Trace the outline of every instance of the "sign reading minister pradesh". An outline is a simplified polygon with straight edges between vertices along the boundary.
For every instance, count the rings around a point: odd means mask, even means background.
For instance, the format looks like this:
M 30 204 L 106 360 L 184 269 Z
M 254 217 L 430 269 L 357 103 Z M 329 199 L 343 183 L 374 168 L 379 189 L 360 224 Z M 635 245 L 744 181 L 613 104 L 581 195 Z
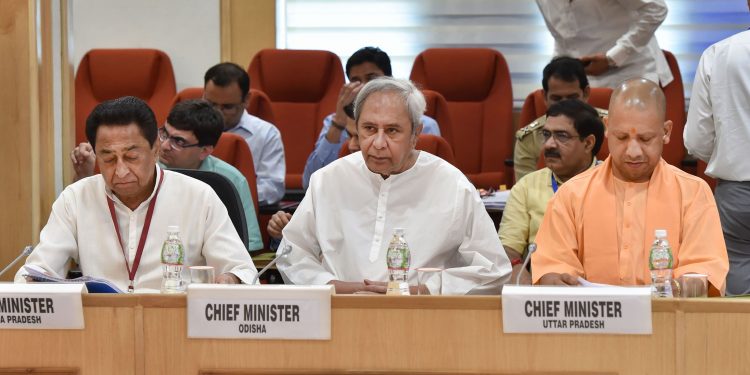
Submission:
M 20 284 L 0 283 L 0 329 L 84 329 L 84 320 L 81 294 L 85 291 L 83 283 L 71 284 L 60 283 L 58 284 L 40 283 Z
M 188 338 L 262 339 L 284 339 L 329 340 L 331 336 L 331 296 L 333 292 L 333 286 L 285 286 L 279 285 L 269 286 L 193 284 L 188 287 L 187 298 L 187 308 Z
M 651 287 L 555 287 L 505 286 L 502 293 L 503 329 L 504 333 L 582 333 L 605 334 L 652 334 L 651 295 Z

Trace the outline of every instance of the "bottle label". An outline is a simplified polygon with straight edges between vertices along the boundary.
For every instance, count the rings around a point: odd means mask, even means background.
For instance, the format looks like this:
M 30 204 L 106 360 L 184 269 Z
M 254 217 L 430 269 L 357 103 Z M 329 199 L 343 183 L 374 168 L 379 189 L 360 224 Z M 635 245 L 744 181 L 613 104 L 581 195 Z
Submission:
M 408 248 L 400 248 L 398 249 L 391 249 L 387 254 L 387 261 L 389 270 L 409 270 L 409 257 L 405 254 L 408 250 Z
M 183 265 L 184 261 L 184 252 L 181 244 L 165 243 L 162 249 L 161 256 L 161 260 L 162 264 L 179 265 Z

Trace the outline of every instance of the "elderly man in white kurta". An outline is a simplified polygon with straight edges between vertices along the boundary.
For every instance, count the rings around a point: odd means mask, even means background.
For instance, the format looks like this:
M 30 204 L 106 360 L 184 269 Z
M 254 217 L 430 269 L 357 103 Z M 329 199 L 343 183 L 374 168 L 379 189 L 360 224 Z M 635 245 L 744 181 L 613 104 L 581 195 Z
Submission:
M 408 81 L 384 77 L 369 82 L 359 93 L 355 102 L 355 115 L 361 151 L 335 161 L 312 175 L 310 185 L 304 199 L 283 232 L 283 239 L 279 252 L 291 245 L 291 251 L 279 260 L 278 267 L 287 282 L 306 285 L 333 284 L 338 294 L 364 291 L 385 293 L 388 274 L 385 254 L 394 228 L 404 228 L 411 252 L 411 268 L 435 267 L 444 269 L 441 288 L 444 294 L 499 294 L 502 286 L 509 278 L 511 267 L 494 227 L 474 187 L 459 170 L 437 157 L 426 152 L 414 150 L 421 129 L 420 118 L 425 108 L 424 96 Z M 411 270 L 408 277 L 413 292 L 417 273 Z
M 252 262 L 229 218 L 225 207 L 208 185 L 178 173 L 163 170 L 156 165 L 160 143 L 156 142 L 157 130 L 153 113 L 142 100 L 131 96 L 101 103 L 95 108 L 87 120 L 86 128 L 87 138 L 94 149 L 101 174 L 83 179 L 67 187 L 53 205 L 50 217 L 40 236 L 40 243 L 26 261 L 26 265 L 37 265 L 52 276 L 65 277 L 70 258 L 79 264 L 84 275 L 110 280 L 122 290 L 159 290 L 161 283 L 161 247 L 167 236 L 167 226 L 178 225 L 185 250 L 184 265 L 208 265 L 216 268 L 217 282 L 224 283 L 252 282 L 256 272 Z M 24 282 L 24 268 L 16 274 L 16 282 Z

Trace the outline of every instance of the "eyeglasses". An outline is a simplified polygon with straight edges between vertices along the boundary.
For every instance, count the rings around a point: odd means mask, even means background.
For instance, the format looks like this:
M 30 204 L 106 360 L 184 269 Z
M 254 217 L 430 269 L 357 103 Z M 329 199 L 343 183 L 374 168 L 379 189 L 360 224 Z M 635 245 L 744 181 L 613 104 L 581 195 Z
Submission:
M 579 136 L 572 135 L 564 131 L 556 131 L 552 132 L 548 130 L 542 130 L 542 135 L 545 142 L 549 140 L 552 136 L 558 144 L 565 144 L 574 138 L 582 138 Z
M 220 111 L 224 113 L 230 113 L 235 112 L 243 108 L 244 108 L 245 103 L 223 104 L 216 103 L 206 100 L 211 106 Z
M 196 147 L 200 147 L 203 145 L 199 142 L 192 144 L 188 144 L 184 138 L 173 136 L 169 134 L 165 127 L 158 128 L 158 135 L 161 142 L 168 140 L 171 147 L 176 150 L 179 151 L 185 148 Z

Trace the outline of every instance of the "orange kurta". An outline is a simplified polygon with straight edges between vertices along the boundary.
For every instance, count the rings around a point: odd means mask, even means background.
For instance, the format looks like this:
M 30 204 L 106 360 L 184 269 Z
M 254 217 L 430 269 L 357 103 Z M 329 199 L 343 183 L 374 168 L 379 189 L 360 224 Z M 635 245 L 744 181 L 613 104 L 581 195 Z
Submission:
M 546 273 L 568 273 L 580 276 L 592 282 L 620 285 L 647 285 L 651 283 L 647 260 L 655 229 L 666 229 L 674 258 L 674 278 L 687 273 L 703 273 L 708 275 L 713 295 L 723 293 L 728 266 L 728 259 L 717 209 L 712 193 L 705 182 L 674 167 L 661 160 L 648 183 L 645 197 L 640 190 L 643 186 L 615 181 L 610 157 L 601 166 L 575 176 L 562 186 L 550 201 L 536 239 L 538 250 L 532 256 L 532 271 L 534 284 Z M 629 239 L 637 239 L 638 244 L 632 244 Z

